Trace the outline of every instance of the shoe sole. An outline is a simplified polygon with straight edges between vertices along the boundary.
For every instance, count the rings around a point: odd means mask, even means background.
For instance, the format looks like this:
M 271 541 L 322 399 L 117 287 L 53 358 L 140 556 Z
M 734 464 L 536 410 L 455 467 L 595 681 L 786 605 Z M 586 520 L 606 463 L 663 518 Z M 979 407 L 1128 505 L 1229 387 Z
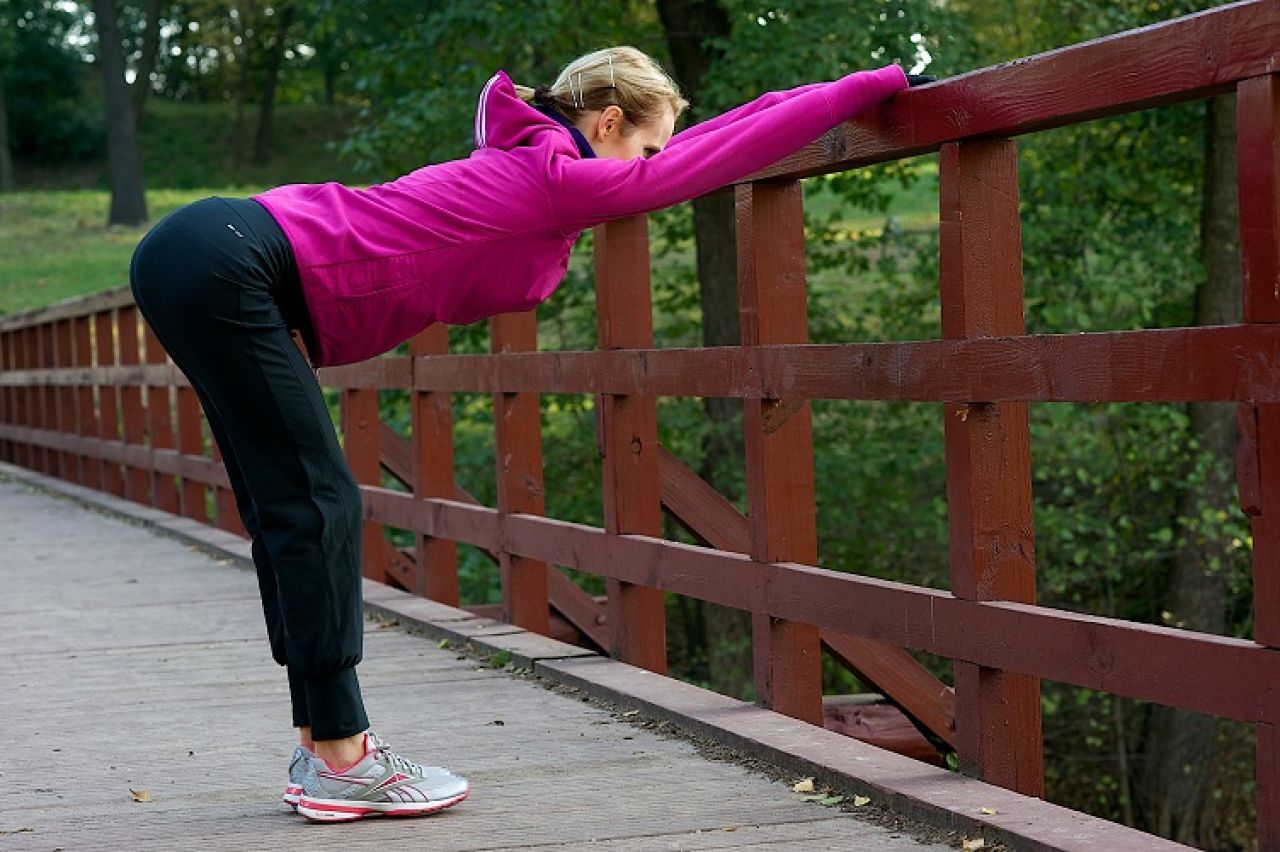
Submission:
M 300 797 L 297 807 L 297 812 L 313 822 L 348 822 L 371 816 L 411 817 L 431 814 L 457 804 L 469 796 L 470 786 L 463 793 L 447 799 L 423 803 L 402 803 L 380 802 L 358 803 L 348 800 L 332 800 L 314 799 L 304 796 Z
M 286 787 L 281 799 L 291 808 L 296 810 L 301 794 L 301 787 L 291 785 Z

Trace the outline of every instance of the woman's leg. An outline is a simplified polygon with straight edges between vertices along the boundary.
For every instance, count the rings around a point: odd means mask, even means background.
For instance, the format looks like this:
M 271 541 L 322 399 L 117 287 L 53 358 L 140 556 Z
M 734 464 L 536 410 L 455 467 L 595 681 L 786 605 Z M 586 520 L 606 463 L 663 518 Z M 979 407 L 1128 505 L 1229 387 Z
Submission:
M 290 336 L 262 271 L 269 266 L 249 224 L 224 202 L 212 199 L 190 205 L 157 225 L 136 251 L 130 278 L 138 305 L 177 365 L 197 386 L 220 448 L 240 475 L 243 494 L 236 494 L 242 515 L 255 521 L 255 563 L 269 565 L 273 574 L 285 663 L 302 676 L 311 731 L 316 740 L 341 740 L 358 736 L 368 726 L 355 673 L 362 651 L 363 617 L 360 590 L 360 496 L 337 442 L 317 381 Z M 272 588 L 268 578 L 261 578 L 266 612 Z

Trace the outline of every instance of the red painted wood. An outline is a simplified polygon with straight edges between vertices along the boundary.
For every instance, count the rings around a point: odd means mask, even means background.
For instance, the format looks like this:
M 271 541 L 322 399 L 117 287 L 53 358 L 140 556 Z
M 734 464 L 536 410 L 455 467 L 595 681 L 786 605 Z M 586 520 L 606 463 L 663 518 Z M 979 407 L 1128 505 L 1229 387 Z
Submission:
M 516 553 L 625 582 L 642 584 L 744 610 L 772 612 L 782 617 L 966 661 L 1242 721 L 1280 723 L 1280 651 L 1246 640 L 1068 612 L 1027 604 L 962 600 L 942 591 L 791 563 L 756 562 L 747 556 L 640 535 L 615 536 L 602 529 L 550 518 L 516 515 L 500 520 L 496 510 L 454 500 L 420 499 L 386 489 L 364 489 L 374 516 L 385 522 L 485 548 L 496 548 L 500 542 Z M 1063 653 L 1072 648 L 1087 650 L 1082 654 Z
M 744 404 L 744 436 L 750 527 L 750 555 L 756 560 L 816 561 L 817 542 L 810 404 L 806 399 L 751 399 Z M 802 193 L 799 183 L 747 185 L 736 189 L 736 221 L 740 320 L 743 346 L 806 343 L 808 336 Z M 753 617 L 753 649 L 756 692 L 772 709 L 814 724 L 822 724 L 821 645 L 817 626 L 780 619 L 768 612 L 754 612 Z
M 98 384 L 97 389 L 99 417 L 99 437 L 109 440 L 120 440 L 118 389 L 114 384 L 105 381 Z M 104 310 L 94 315 L 94 327 L 96 363 L 99 367 L 111 367 L 117 364 L 115 341 L 115 310 Z M 102 466 L 102 481 L 104 490 L 117 497 L 124 497 L 124 482 L 122 469 L 118 463 L 105 461 Z
M 177 445 L 179 453 L 188 458 L 205 458 L 200 404 L 194 390 L 188 385 L 177 387 Z M 183 516 L 203 522 L 208 522 L 207 491 L 203 481 L 185 473 L 181 475 L 180 512 Z
M 43 370 L 47 370 L 55 366 L 55 327 L 53 322 L 38 325 L 39 350 L 37 354 L 39 367 Z M 43 428 L 56 430 L 58 421 L 57 400 L 57 389 L 51 386 L 42 378 L 39 382 L 42 403 L 41 408 L 41 423 Z M 61 476 L 61 459 L 57 452 L 46 450 L 43 461 L 43 472 L 53 476 Z
M 512 392 L 598 393 L 759 398 L 811 398 L 934 401 L 952 400 L 1096 402 L 1101 401 L 1233 401 L 1280 402 L 1280 368 L 1264 354 L 1280 348 L 1280 326 L 1232 326 L 885 343 L 784 345 L 597 352 L 551 352 L 514 354 L 499 360 L 491 356 L 451 356 L 417 360 L 414 380 L 419 389 L 485 393 Z
M 0 386 L 0 424 L 14 425 L 16 415 L 13 398 L 16 388 L 8 385 Z M 14 368 L 10 351 L 13 334 L 9 332 L 0 332 L 0 378 L 4 377 L 6 373 Z M 0 439 L 0 460 L 12 464 L 14 460 L 14 447 L 8 439 Z
M 145 417 L 142 405 L 142 392 L 139 386 L 125 383 L 120 388 L 121 411 L 123 420 L 123 436 L 126 443 L 141 446 L 145 443 Z M 138 312 L 136 306 L 124 306 L 117 313 L 117 318 L 120 364 L 125 366 L 138 365 L 140 361 L 138 333 Z M 125 473 L 126 497 L 132 501 L 151 505 L 150 476 L 145 468 L 128 464 Z
M 169 449 L 176 447 L 169 385 L 148 385 L 146 397 L 148 433 L 152 450 Z M 176 482 L 173 476 L 152 471 L 152 488 L 156 507 L 176 514 L 180 508 Z M 143 323 L 145 362 L 149 364 L 168 364 L 168 356 L 149 324 Z
M 381 481 L 378 394 L 377 390 L 343 388 L 340 398 L 341 422 L 344 454 L 351 471 L 358 483 L 378 486 Z M 386 544 L 380 524 L 367 519 L 362 523 L 361 546 L 363 575 L 375 581 L 388 582 L 387 565 L 384 550 Z
M 1241 81 L 1237 88 L 1237 150 L 1241 238 L 1242 275 L 1244 290 L 1244 316 L 1246 322 L 1280 322 L 1280 75 L 1270 74 Z
M 833 701 L 829 699 L 824 702 L 823 727 L 827 729 L 912 758 L 939 766 L 945 765 L 941 755 L 928 739 L 924 737 L 907 716 L 892 704 L 881 701 Z
M 943 143 L 968 139 L 1012 136 L 1166 104 L 1194 100 L 1230 91 L 1237 80 L 1275 72 L 1280 62 L 1280 5 L 1272 0 L 1252 0 L 1113 35 L 963 74 L 921 89 L 900 93 L 882 106 L 840 127 L 806 148 L 743 181 L 798 177 L 834 172 L 938 150 Z
M 73 365 L 73 343 L 71 319 L 61 319 L 50 325 L 53 337 L 53 368 L 64 368 Z M 75 434 L 76 402 L 74 390 L 68 385 L 58 385 L 53 391 L 56 412 L 55 427 L 58 431 L 71 434 Z M 63 452 L 57 455 L 58 476 L 72 482 L 81 481 L 79 459 L 71 453 Z
M 494 396 L 495 448 L 497 475 L 497 506 L 500 513 L 522 513 L 540 515 L 545 513 L 540 404 L 538 394 L 498 394 Z M 549 632 L 548 565 L 502 549 L 499 553 L 504 620 L 545 635 Z M 537 350 L 536 313 L 496 315 L 490 322 L 491 349 L 494 354 Z
M 413 492 L 416 497 L 453 497 L 455 488 L 452 399 L 450 393 L 431 391 L 413 391 L 413 403 L 414 469 Z M 445 604 L 457 606 L 460 600 L 456 543 L 448 539 L 416 534 L 416 563 L 419 571 L 413 591 Z M 411 362 L 415 371 L 426 359 L 416 356 L 443 355 L 448 353 L 448 327 L 436 323 L 410 340 Z
M 1028 410 L 1025 402 L 964 402 L 943 406 L 947 464 L 947 494 L 950 529 L 950 575 L 953 595 L 967 599 L 1035 602 L 1034 550 Z M 1016 145 L 1008 139 L 944 145 L 940 161 L 940 279 L 943 335 L 949 338 L 1019 335 L 1024 331 Z M 1025 675 L 981 669 L 969 661 L 955 662 L 957 749 L 962 769 L 978 774 L 985 780 L 1029 795 L 1043 796 L 1043 751 L 1038 680 Z
M 76 386 L 76 432 L 83 437 L 98 436 L 97 416 L 94 403 L 94 388 L 90 382 L 86 381 Z M 93 358 L 90 322 L 90 317 L 81 315 L 74 318 L 73 339 L 73 363 L 79 368 L 91 368 Z M 97 489 L 101 488 L 101 466 L 95 458 L 86 454 L 79 455 L 80 483 L 90 488 Z
M 661 535 L 661 491 L 659 477 L 656 402 L 653 396 L 638 394 L 625 396 L 605 395 L 598 401 L 597 422 L 603 459 L 603 493 L 605 526 L 610 532 Z M 598 342 L 599 349 L 652 347 L 653 341 L 647 218 L 636 217 L 607 223 L 594 229 Z M 612 631 L 610 653 L 618 659 L 662 674 L 667 670 L 664 598 L 660 591 L 640 585 L 610 580 L 608 584 L 609 621 Z
M 1280 849 L 1280 734 L 1275 723 L 1261 723 L 1256 726 L 1256 776 L 1258 788 L 1257 797 L 1258 814 L 1257 818 L 1258 834 L 1258 849 L 1262 852 L 1275 852 Z

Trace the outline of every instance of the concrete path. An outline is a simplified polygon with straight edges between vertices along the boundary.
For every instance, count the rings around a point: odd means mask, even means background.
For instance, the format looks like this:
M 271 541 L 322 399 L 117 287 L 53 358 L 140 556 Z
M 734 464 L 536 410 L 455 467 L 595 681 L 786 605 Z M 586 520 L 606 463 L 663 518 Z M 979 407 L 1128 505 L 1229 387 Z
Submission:
M 606 709 L 559 693 L 398 628 L 367 621 L 365 659 L 360 670 L 373 727 L 411 760 L 448 766 L 472 779 L 470 799 L 438 815 L 408 820 L 367 820 L 345 825 L 310 825 L 278 801 L 292 744 L 286 678 L 269 656 L 254 576 L 169 537 L 0 476 L 0 678 L 9 687 L 0 693 L 0 850 L 301 849 L 749 849 L 862 850 L 943 849 L 802 799 L 789 788 L 733 762 L 705 760 L 687 740 L 657 735 Z

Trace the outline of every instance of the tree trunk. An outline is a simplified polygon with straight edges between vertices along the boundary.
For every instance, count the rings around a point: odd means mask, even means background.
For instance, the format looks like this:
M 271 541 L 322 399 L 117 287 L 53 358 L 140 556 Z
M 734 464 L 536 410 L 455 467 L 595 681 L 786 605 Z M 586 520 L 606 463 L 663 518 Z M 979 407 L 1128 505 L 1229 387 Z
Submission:
M 111 200 L 108 224 L 137 226 L 146 222 L 147 216 L 139 154 L 131 103 L 125 76 L 123 50 L 116 19 L 114 0 L 94 0 L 93 4 L 99 41 L 99 52 L 105 92 L 105 113 L 108 141 L 108 157 Z
M 1218 719 L 1158 705 L 1152 709 L 1143 746 L 1148 768 L 1142 786 L 1146 829 L 1200 848 L 1213 848 L 1219 815 L 1212 799 L 1213 774 L 1209 771 L 1220 740 Z M 1206 115 L 1204 196 L 1201 216 L 1202 251 L 1207 276 L 1197 294 L 1196 325 L 1236 324 L 1242 319 L 1234 95 L 1212 98 Z M 1210 533 L 1203 542 L 1189 541 L 1176 554 L 1165 605 L 1175 624 L 1188 629 L 1221 634 L 1225 625 L 1228 594 L 1226 579 L 1232 554 L 1223 536 Z M 1225 508 L 1235 500 L 1235 422 L 1233 405 L 1220 403 L 1189 405 L 1190 430 L 1202 453 L 1212 462 L 1204 477 L 1187 490 L 1179 510 L 1183 517 L 1199 518 L 1202 506 Z
M 693 200 L 698 267 L 703 321 L 703 342 L 705 346 L 739 345 L 741 341 L 737 290 L 733 192 L 726 190 Z M 678 81 L 693 104 L 700 104 L 703 81 L 716 56 L 703 44 L 707 38 L 730 34 L 728 15 L 716 0 L 659 0 L 657 7 Z M 750 613 L 703 601 L 701 608 L 710 686 L 718 692 L 739 697 L 750 696 L 753 685 Z M 736 478 L 725 474 L 744 458 L 740 399 L 706 398 L 703 407 L 711 427 L 704 442 L 703 462 L 698 473 L 731 500 L 737 499 Z
M 295 7 L 291 5 L 282 9 L 277 7 L 277 28 L 276 35 L 267 58 L 267 67 L 257 129 L 255 139 L 253 159 L 255 163 L 266 164 L 270 158 L 270 142 L 275 96 L 280 68 L 285 50 L 287 32 L 295 15 Z
M 144 23 L 144 30 L 141 55 L 136 78 L 132 88 L 132 101 L 136 126 L 140 128 L 144 124 L 147 99 L 151 85 L 150 78 L 155 66 L 159 42 L 159 26 L 163 0 L 148 0 L 145 11 L 146 19 Z
M 14 177 L 12 161 L 8 138 L 8 120 L 7 107 L 4 95 L 4 86 L 3 73 L 0 71 L 0 192 L 12 192 L 14 188 Z
M 238 66 L 237 82 L 233 107 L 233 117 L 229 153 L 229 161 L 232 168 L 236 168 L 241 162 L 240 154 L 244 135 L 244 113 L 248 95 L 251 55 L 248 20 L 249 3 L 240 3 L 234 10 L 238 13 L 233 20 L 233 30 L 240 39 L 239 50 L 235 53 Z

